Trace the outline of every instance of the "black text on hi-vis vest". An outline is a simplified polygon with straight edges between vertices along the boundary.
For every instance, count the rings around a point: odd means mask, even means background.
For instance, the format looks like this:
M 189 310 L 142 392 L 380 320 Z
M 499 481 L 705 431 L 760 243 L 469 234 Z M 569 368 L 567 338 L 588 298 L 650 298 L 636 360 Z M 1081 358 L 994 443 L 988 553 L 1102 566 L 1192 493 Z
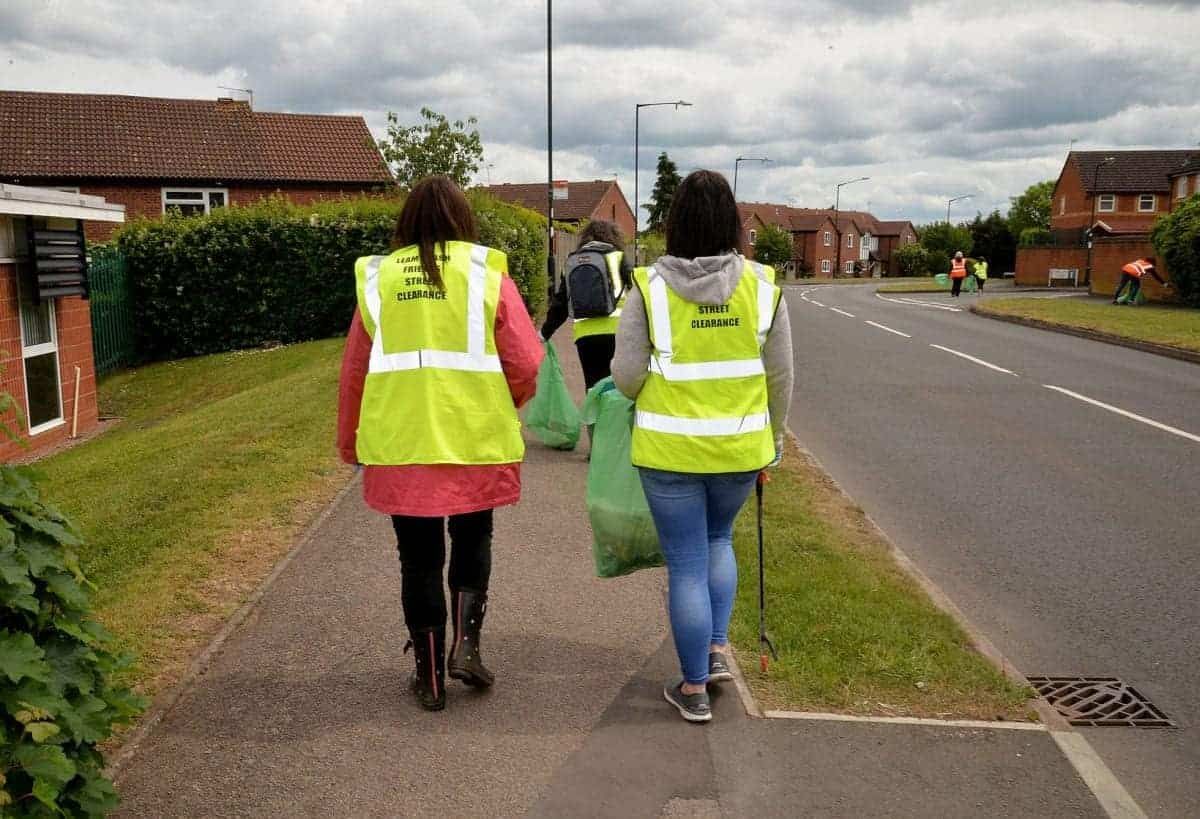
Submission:
M 569 309 L 573 319 L 608 317 L 614 312 L 620 293 L 613 293 L 613 279 L 609 272 L 605 255 L 595 250 L 580 250 L 567 257 L 565 274 Z

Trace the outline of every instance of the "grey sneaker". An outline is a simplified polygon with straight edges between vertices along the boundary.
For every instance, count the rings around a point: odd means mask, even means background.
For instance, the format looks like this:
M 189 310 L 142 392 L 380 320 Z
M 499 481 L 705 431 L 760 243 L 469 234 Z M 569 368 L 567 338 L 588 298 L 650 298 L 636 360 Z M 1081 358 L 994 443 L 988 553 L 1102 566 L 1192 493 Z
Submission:
M 709 657 L 709 682 L 729 682 L 734 680 L 733 674 L 730 668 L 725 654 L 721 652 L 710 652 Z
M 712 717 L 708 693 L 704 692 L 693 694 L 683 694 L 681 689 L 683 684 L 683 678 L 676 678 L 665 685 L 663 690 L 664 698 L 679 711 L 680 715 L 689 722 L 701 723 L 711 721 Z

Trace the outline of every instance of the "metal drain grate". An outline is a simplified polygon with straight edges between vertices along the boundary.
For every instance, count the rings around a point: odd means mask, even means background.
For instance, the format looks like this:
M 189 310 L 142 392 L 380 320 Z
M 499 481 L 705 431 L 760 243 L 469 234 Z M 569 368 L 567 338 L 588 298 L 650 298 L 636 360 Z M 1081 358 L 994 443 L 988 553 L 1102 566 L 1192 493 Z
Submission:
M 1098 677 L 1028 677 L 1029 681 L 1046 700 L 1073 725 L 1085 726 L 1150 727 L 1175 727 L 1170 718 L 1133 687 L 1116 678 Z

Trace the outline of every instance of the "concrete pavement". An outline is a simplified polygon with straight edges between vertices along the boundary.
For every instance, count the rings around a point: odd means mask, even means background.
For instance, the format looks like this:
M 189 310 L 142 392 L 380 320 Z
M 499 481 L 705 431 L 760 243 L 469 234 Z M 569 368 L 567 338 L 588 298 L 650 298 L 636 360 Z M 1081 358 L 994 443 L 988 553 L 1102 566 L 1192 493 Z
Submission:
M 1176 720 L 1179 730 L 1085 729 L 1083 733 L 1146 812 L 1153 816 L 1194 816 L 1200 800 L 1200 744 L 1197 740 L 1200 610 L 1199 516 L 1186 494 L 1200 483 L 1200 443 L 1179 433 L 1200 434 L 1200 366 L 1089 340 L 992 321 L 963 310 L 976 296 L 876 294 L 862 287 L 800 287 L 788 289 L 797 354 L 797 387 L 792 416 L 792 428 L 860 504 L 1026 675 L 1118 676 L 1137 687 Z
M 1047 733 L 991 729 L 757 720 L 748 718 L 732 687 L 716 697 L 712 726 L 686 725 L 661 699 L 661 681 L 675 669 L 663 608 L 664 578 L 660 569 L 610 581 L 593 578 L 583 492 L 586 464 L 582 454 L 552 452 L 532 443 L 524 472 L 525 499 L 497 514 L 492 598 L 485 635 L 485 655 L 499 676 L 496 689 L 481 694 L 451 682 L 447 711 L 423 713 L 403 690 L 412 659 L 400 653 L 404 638 L 399 601 L 399 571 L 388 520 L 365 509 L 357 492 L 346 495 L 265 593 L 256 608 L 120 768 L 116 782 L 124 800 L 119 816 L 139 817 L 342 816 L 348 817 L 499 816 L 583 817 L 1004 816 L 1102 816 L 1101 809 Z M 582 392 L 575 356 L 564 348 L 568 380 Z

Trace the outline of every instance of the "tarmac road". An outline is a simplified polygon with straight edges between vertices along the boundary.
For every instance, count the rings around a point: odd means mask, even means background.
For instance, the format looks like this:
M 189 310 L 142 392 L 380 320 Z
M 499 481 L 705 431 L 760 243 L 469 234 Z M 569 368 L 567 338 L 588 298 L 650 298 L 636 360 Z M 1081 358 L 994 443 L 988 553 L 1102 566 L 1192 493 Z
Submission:
M 1200 537 L 1200 366 L 1115 346 L 991 320 L 965 310 L 977 296 L 876 294 L 873 286 L 786 287 L 796 350 L 797 376 L 790 425 L 800 439 L 893 539 L 935 580 L 1016 666 L 1028 676 L 1090 675 L 1118 677 L 1135 686 L 1176 721 L 1177 729 L 1087 728 L 1083 733 L 1150 816 L 1196 816 L 1200 811 Z

